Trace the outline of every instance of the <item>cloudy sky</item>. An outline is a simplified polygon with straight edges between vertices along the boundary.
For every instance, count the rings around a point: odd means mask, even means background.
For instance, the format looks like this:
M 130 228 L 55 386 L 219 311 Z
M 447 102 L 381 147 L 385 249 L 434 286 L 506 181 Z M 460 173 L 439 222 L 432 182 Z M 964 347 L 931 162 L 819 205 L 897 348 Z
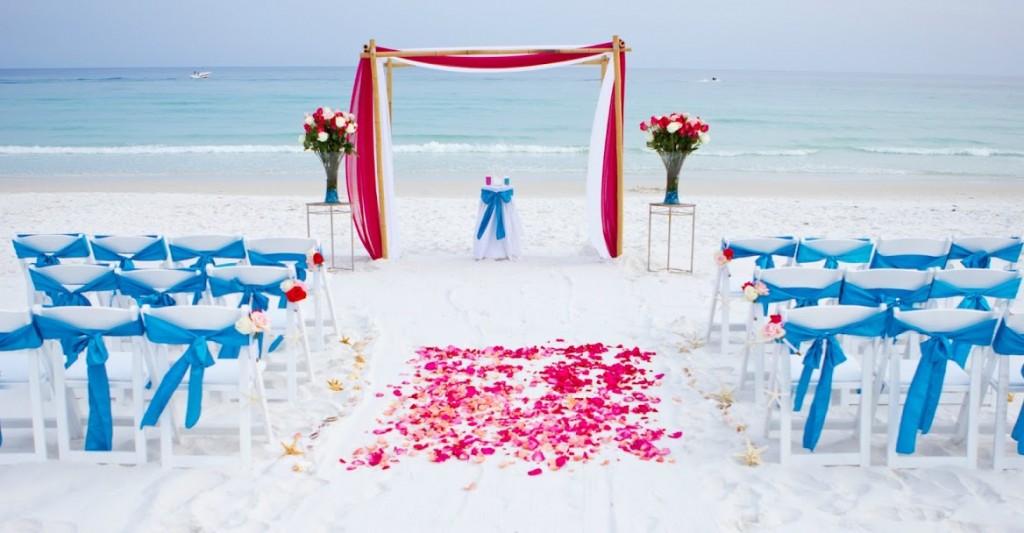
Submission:
M 176 67 L 257 66 L 334 66 L 354 64 L 363 43 L 374 37 L 379 44 L 396 48 L 492 45 L 587 44 L 606 41 L 618 33 L 633 50 L 630 66 L 678 68 L 992 74 L 1024 75 L 1024 0 L 865 0 L 842 2 L 827 0 L 517 0 L 505 3 L 482 0 L 372 0 L 357 2 L 338 0 L 88 0 L 3 0 L 0 4 L 0 68 L 172 66 Z

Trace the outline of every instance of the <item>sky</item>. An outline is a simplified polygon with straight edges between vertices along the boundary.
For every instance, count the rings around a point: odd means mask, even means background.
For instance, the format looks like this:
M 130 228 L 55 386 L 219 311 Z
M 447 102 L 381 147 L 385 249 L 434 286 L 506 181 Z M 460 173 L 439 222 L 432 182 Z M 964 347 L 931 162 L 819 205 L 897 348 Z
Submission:
M 357 3 L 340 0 L 306 0 L 299 2 L 276 0 L 3 0 L 0 4 L 0 68 L 85 67 L 154 67 L 213 68 L 219 66 L 353 66 L 363 45 L 373 37 L 378 44 L 394 48 L 607 43 L 616 33 L 632 48 L 629 66 L 732 70 L 761 70 L 1024 75 L 1024 0 L 863 0 L 847 2 L 828 0 L 618 0 L 516 0 L 508 3 L 483 0 L 371 0 Z

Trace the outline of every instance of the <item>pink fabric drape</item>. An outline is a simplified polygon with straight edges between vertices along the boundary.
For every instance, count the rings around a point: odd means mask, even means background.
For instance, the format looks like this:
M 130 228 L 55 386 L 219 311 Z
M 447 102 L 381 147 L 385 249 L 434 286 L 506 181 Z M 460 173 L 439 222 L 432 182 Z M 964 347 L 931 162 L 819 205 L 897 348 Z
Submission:
M 350 111 L 355 114 L 359 125 L 355 141 L 358 157 L 346 157 L 346 181 L 357 234 L 372 259 L 380 259 L 383 255 L 377 177 L 371 68 L 376 68 L 368 58 L 362 58 L 359 63 L 353 88 Z M 550 66 L 598 57 L 604 54 L 587 52 L 571 53 L 540 52 L 531 54 L 499 55 L 438 55 L 401 58 L 407 62 L 453 69 L 482 70 L 500 70 Z M 614 102 L 624 103 L 623 94 L 613 94 L 608 120 L 604 152 L 601 189 L 601 212 L 604 240 L 609 255 L 614 258 L 622 254 L 618 247 L 618 207 L 621 200 L 618 196 L 618 164 L 616 158 L 616 128 Z M 624 93 L 625 53 L 620 53 L 620 74 Z M 582 48 L 611 48 L 612 43 L 608 42 Z M 377 52 L 397 51 L 389 48 L 378 47 Z
M 350 112 L 354 113 L 358 124 L 354 144 L 357 156 L 346 156 L 346 185 L 351 205 L 356 232 L 371 258 L 379 260 L 383 255 L 379 205 L 377 191 L 375 138 L 374 125 L 373 94 L 370 59 L 362 58 L 357 68 L 350 106 Z

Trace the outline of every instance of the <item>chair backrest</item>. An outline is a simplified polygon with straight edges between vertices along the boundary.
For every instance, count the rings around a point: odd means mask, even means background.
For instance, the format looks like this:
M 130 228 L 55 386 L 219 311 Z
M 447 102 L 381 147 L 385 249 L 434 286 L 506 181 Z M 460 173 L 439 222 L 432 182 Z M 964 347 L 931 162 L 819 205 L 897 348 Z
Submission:
M 305 255 L 308 251 L 318 248 L 318 241 L 312 238 L 292 237 L 268 237 L 270 238 L 250 239 L 246 241 L 247 249 L 264 255 L 273 254 L 300 254 Z
M 732 250 L 734 259 L 740 259 L 753 256 L 760 268 L 770 268 L 774 266 L 773 256 L 787 259 L 786 265 L 791 263 L 797 249 L 798 242 L 796 238 L 788 236 L 781 237 L 766 237 L 722 239 L 722 249 L 728 248 Z
M 238 235 L 191 235 L 169 238 L 168 245 L 172 260 L 181 264 L 192 259 L 197 259 L 195 266 L 203 269 L 208 264 L 215 264 L 216 259 L 228 259 L 241 260 L 246 258 L 244 239 Z
M 91 237 L 89 241 L 93 250 L 94 260 L 98 262 L 117 262 L 120 267 L 127 270 L 134 267 L 135 263 L 139 261 L 167 263 L 169 255 L 165 239 L 157 235 L 99 235 Z
M 289 267 L 242 265 L 244 266 L 207 267 L 206 271 L 208 278 L 226 281 L 237 279 L 242 283 L 248 285 L 268 285 L 274 283 L 278 283 L 293 277 L 293 269 Z
M 922 270 L 929 268 L 944 268 L 949 254 L 951 239 L 923 238 L 899 238 L 895 239 L 877 239 L 875 251 L 870 264 L 870 268 L 909 268 Z
M 794 287 L 820 289 L 834 285 L 843 279 L 843 271 L 832 269 L 797 267 L 780 267 L 772 269 L 759 270 L 754 277 L 770 285 L 781 287 Z
M 880 268 L 868 270 L 853 270 L 845 272 L 844 283 L 855 285 L 865 289 L 878 290 L 891 289 L 909 291 L 920 289 L 931 284 L 934 274 L 934 270 L 899 269 L 891 268 Z
M 874 316 L 885 314 L 886 309 L 884 305 L 877 306 L 843 305 L 828 305 L 830 306 L 809 307 L 793 309 L 784 312 L 784 323 L 789 324 L 799 325 L 809 329 L 820 330 L 834 330 L 869 319 Z
M 1021 273 L 1017 271 L 996 270 L 980 268 L 945 270 L 936 272 L 931 291 L 930 297 L 934 299 L 958 297 L 964 297 L 960 307 L 988 310 L 990 307 L 983 297 L 990 297 L 1004 302 L 1008 302 L 1016 298 L 1020 288 L 1021 280 Z
M 992 258 L 1000 259 L 1010 265 L 1016 264 L 1020 259 L 1021 252 L 1024 245 L 1020 237 L 953 237 L 949 260 L 959 260 L 964 267 L 971 268 L 988 268 Z
M 800 240 L 795 259 L 797 264 L 814 263 L 823 260 L 825 268 L 837 268 L 840 263 L 853 264 L 866 264 L 870 261 L 874 248 L 874 244 L 870 239 L 864 238 L 805 238 Z
M 112 294 L 116 289 L 116 280 L 113 267 L 107 265 L 85 264 L 59 264 L 39 267 L 33 265 L 29 266 L 29 276 L 34 290 L 46 293 L 51 299 L 53 305 L 88 305 L 88 294 Z
M 969 309 L 927 309 L 903 311 L 899 309 L 894 309 L 894 319 L 898 322 L 916 329 L 926 334 L 941 334 L 953 332 L 977 325 L 989 320 L 993 320 L 993 328 L 997 314 L 994 312 Z
M 248 315 L 249 310 L 245 307 L 238 308 L 234 307 L 214 306 L 188 306 L 153 308 L 148 306 L 142 306 L 141 313 L 144 323 L 148 317 L 155 317 L 181 328 L 191 331 L 212 331 L 221 330 L 233 325 L 244 316 Z
M 0 310 L 0 333 L 9 333 L 32 323 L 32 316 L 30 310 Z
M 180 294 L 194 294 L 194 302 L 198 303 L 206 289 L 206 279 L 202 272 L 189 269 L 173 269 L 158 268 L 126 271 L 117 270 L 115 274 L 117 278 L 118 289 L 121 294 L 135 299 L 137 305 L 150 305 L 154 307 L 162 307 L 179 303 L 173 295 Z
M 32 310 L 33 314 L 62 322 L 77 328 L 92 330 L 110 330 L 127 323 L 137 321 L 139 317 L 139 310 L 135 307 L 129 309 L 80 306 L 48 307 L 34 306 Z
M 24 262 L 34 261 L 38 265 L 59 264 L 61 259 L 72 258 L 89 258 L 91 253 L 85 234 L 78 233 L 76 234 L 19 234 L 12 241 L 17 257 Z
M 201 278 L 202 274 L 194 270 L 170 269 L 159 268 L 155 269 L 150 269 L 126 271 L 117 271 L 116 274 L 119 278 L 128 278 L 138 283 L 143 284 L 156 291 L 166 291 L 180 285 L 184 282 L 197 278 Z

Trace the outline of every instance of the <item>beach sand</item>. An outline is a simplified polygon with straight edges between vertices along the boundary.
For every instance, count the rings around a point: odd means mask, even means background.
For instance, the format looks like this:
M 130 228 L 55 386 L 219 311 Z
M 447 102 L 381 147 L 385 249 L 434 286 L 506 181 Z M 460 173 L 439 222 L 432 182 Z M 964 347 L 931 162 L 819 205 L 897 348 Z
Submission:
M 722 237 L 777 235 L 852 237 L 879 236 L 1019 235 L 1024 228 L 1024 187 L 1012 180 L 959 180 L 955 178 L 786 180 L 771 176 L 738 175 L 683 180 L 680 197 L 697 205 L 694 274 L 647 272 L 648 203 L 661 201 L 662 182 L 656 177 L 626 181 L 624 256 L 602 261 L 587 241 L 582 181 L 517 180 L 517 205 L 524 225 L 523 256 L 519 261 L 474 261 L 471 256 L 479 182 L 470 180 L 397 180 L 402 257 L 373 263 L 357 248 L 355 271 L 332 274 L 331 285 L 345 335 L 366 343 L 362 389 L 332 394 L 325 382 L 351 372 L 354 351 L 333 338 L 325 351 L 315 353 L 317 380 L 302 386 L 297 404 L 270 403 L 276 433 L 284 440 L 299 432 L 306 456 L 283 456 L 280 443 L 256 441 L 252 470 L 223 467 L 162 470 L 153 433 L 150 464 L 136 467 L 80 465 L 51 461 L 0 467 L 0 530 L 5 531 L 576 531 L 586 532 L 782 530 L 1016 530 L 1024 521 L 1019 471 L 991 471 L 991 436 L 981 439 L 981 470 L 946 467 L 894 470 L 884 467 L 884 435 L 874 436 L 872 468 L 778 466 L 778 444 L 762 437 L 764 412 L 746 397 L 725 412 L 708 396 L 735 387 L 739 357 L 693 343 L 705 330 L 713 276 L 712 254 Z M 420 346 L 527 346 L 554 341 L 618 344 L 655 352 L 651 370 L 666 374 L 654 393 L 661 399 L 656 425 L 684 432 L 679 440 L 663 439 L 673 463 L 645 462 L 611 447 L 592 461 L 529 477 L 533 464 L 521 460 L 502 469 L 498 455 L 481 464 L 453 461 L 435 465 L 423 457 L 404 457 L 389 469 L 348 469 L 338 461 L 370 442 L 390 399 L 375 396 L 407 377 L 409 360 Z M 291 183 L 282 179 L 212 180 L 197 177 L 172 184 L 113 179 L 0 182 L 0 225 L 8 232 L 159 233 L 163 234 L 238 233 L 248 236 L 305 235 L 304 203 L 319 200 L 321 182 L 307 178 Z M 0 257 L 0 302 L 15 309 L 24 301 L 23 278 L 6 237 Z M 763 467 L 748 467 L 738 459 L 748 443 L 765 448 Z

